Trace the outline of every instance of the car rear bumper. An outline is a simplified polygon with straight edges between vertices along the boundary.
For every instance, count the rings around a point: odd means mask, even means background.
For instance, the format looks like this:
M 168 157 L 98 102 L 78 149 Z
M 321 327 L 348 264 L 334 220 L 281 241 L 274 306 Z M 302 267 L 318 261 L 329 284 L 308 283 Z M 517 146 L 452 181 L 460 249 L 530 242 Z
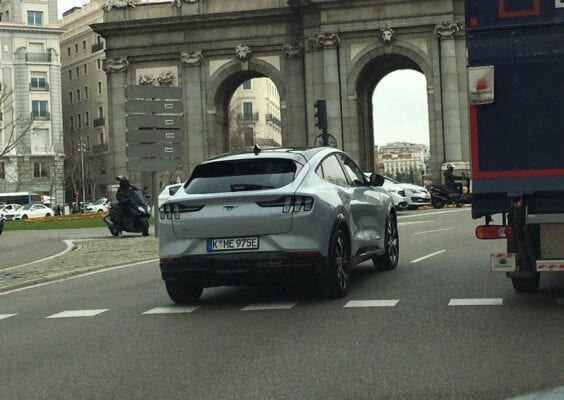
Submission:
M 162 278 L 167 281 L 185 282 L 197 286 L 209 287 L 227 285 L 244 285 L 273 280 L 317 276 L 323 269 L 326 258 L 317 253 L 259 252 L 255 253 L 239 253 L 187 256 L 176 258 L 162 258 L 160 264 Z

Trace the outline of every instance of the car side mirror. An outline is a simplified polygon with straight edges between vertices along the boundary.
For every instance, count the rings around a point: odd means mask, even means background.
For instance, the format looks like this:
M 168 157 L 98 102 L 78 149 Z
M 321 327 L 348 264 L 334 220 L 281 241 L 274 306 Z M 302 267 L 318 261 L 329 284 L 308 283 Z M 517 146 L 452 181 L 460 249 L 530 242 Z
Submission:
M 384 180 L 385 181 L 383 176 L 375 173 L 372 173 L 370 176 L 370 185 L 373 186 L 381 186 L 384 184 Z

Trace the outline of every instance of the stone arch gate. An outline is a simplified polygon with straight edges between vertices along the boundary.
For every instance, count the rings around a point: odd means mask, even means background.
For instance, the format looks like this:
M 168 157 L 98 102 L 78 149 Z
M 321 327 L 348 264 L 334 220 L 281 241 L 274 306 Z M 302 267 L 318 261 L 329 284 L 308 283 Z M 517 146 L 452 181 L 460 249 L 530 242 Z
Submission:
M 266 76 L 277 85 L 280 97 L 283 146 L 309 146 L 319 133 L 314 124 L 314 102 L 320 98 L 326 99 L 330 132 L 337 138 L 339 147 L 350 153 L 365 170 L 372 170 L 374 159 L 373 121 L 371 96 L 379 80 L 394 70 L 408 68 L 423 72 L 427 82 L 432 173 L 434 180 L 440 180 L 440 166 L 444 161 L 469 162 L 465 51 L 462 28 L 463 8 L 461 0 L 402 0 L 393 2 L 378 0 L 179 0 L 163 3 L 137 4 L 132 1 L 106 0 L 104 22 L 91 26 L 106 39 L 105 69 L 108 77 L 110 168 L 114 175 L 126 171 L 124 85 L 129 84 L 175 85 L 183 88 L 186 133 L 181 177 L 185 179 L 196 164 L 213 155 L 227 151 L 228 102 L 235 88 L 248 78 Z

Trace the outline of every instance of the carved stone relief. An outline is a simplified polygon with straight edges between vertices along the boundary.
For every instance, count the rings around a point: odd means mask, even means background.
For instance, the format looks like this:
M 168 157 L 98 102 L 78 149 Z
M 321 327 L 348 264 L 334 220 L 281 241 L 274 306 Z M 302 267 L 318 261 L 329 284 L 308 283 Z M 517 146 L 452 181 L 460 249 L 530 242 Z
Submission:
M 190 51 L 186 52 L 182 52 L 180 56 L 181 63 L 185 65 L 186 66 L 195 66 L 200 65 L 203 58 L 202 51 Z
M 290 59 L 300 57 L 304 54 L 304 49 L 303 45 L 301 41 L 295 41 L 290 44 L 291 45 L 286 45 L 283 47 L 283 51 L 287 58 Z
M 172 0 L 171 3 L 177 7 L 181 7 L 184 3 L 195 3 L 199 0 Z
M 444 23 L 437 24 L 434 30 L 434 34 L 438 37 L 443 38 L 447 38 L 464 35 L 464 28 L 462 24 L 455 22 L 442 22 Z
M 129 6 L 134 7 L 136 6 L 137 0 L 104 0 L 100 2 L 100 4 L 103 10 L 107 12 L 109 11 L 113 8 L 124 8 Z
M 244 44 L 239 44 L 235 49 L 235 53 L 238 59 L 242 61 L 247 61 L 251 58 L 252 52 L 251 48 L 248 45 Z
M 395 39 L 395 31 L 391 28 L 388 26 L 384 27 L 386 28 L 380 29 L 379 33 L 378 38 L 381 42 L 385 44 L 389 44 L 393 42 Z
M 117 58 L 104 59 L 103 64 L 103 70 L 108 74 L 118 72 L 124 72 L 128 70 L 129 64 L 127 57 L 121 57 Z

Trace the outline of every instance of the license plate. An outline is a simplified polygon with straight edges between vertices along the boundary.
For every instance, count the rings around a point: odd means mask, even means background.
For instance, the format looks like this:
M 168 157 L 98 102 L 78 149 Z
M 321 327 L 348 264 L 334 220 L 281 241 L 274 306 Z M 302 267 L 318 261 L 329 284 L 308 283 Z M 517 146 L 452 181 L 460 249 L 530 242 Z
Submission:
M 218 239 L 207 239 L 207 252 L 227 251 L 240 250 L 250 250 L 259 248 L 259 238 L 255 236 L 255 237 L 226 238 Z

